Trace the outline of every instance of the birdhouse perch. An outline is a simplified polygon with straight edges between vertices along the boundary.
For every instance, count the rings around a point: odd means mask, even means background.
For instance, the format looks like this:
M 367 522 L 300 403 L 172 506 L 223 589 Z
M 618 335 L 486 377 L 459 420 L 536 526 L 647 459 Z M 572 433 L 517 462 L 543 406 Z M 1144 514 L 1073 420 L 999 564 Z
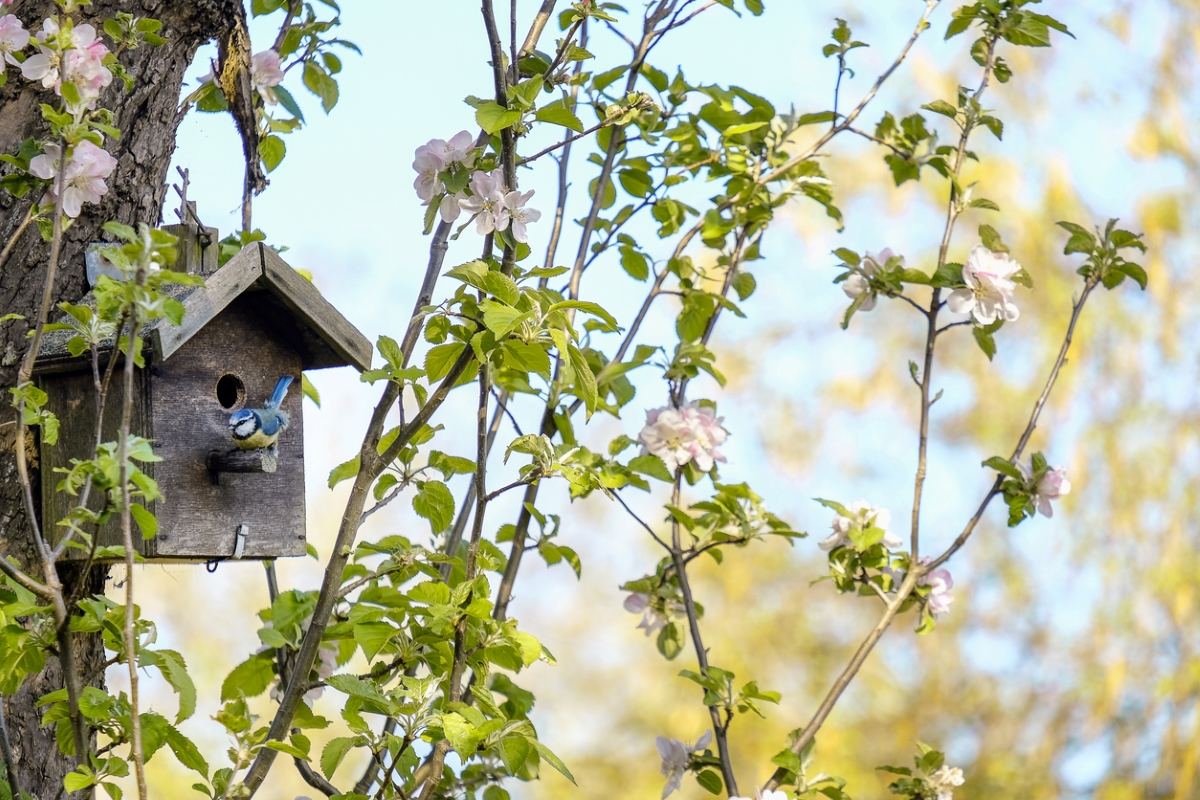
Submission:
M 132 433 L 151 440 L 161 461 L 140 465 L 158 484 L 165 497 L 147 505 L 158 520 L 157 536 L 139 543 L 140 554 L 148 560 L 207 561 L 242 557 L 257 559 L 304 555 L 306 551 L 302 391 L 298 387 L 301 371 L 351 365 L 361 371 L 369 368 L 373 350 L 368 340 L 273 250 L 256 242 L 244 248 L 223 267 L 216 269 L 216 232 L 182 224 L 171 231 L 181 236 L 182 269 L 205 276 L 205 287 L 174 287 L 175 296 L 186 309 L 180 327 L 158 319 L 143 329 L 145 367 L 135 371 Z M 61 420 L 58 444 L 41 446 L 43 521 L 62 520 L 78 498 L 56 491 L 58 467 L 69 467 L 71 458 L 91 458 L 95 442 L 96 412 L 89 356 L 72 357 L 68 349 L 70 330 L 46 333 L 35 366 L 35 381 L 49 396 L 48 408 Z M 228 425 L 230 416 L 241 408 L 262 405 L 281 375 L 294 375 L 297 383 L 281 404 L 291 423 L 280 435 L 276 454 L 260 450 L 234 451 Z M 116 439 L 122 390 L 115 380 L 106 406 L 103 433 L 106 440 Z M 121 544 L 120 526 L 114 519 L 100 529 L 99 546 Z M 81 302 L 95 306 L 91 293 Z M 71 549 L 67 557 L 82 555 Z

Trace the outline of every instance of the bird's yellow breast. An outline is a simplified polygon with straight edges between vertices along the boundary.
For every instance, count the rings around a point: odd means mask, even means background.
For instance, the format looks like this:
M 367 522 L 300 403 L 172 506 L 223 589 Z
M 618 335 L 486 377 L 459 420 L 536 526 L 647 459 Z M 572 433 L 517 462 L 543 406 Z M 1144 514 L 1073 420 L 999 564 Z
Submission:
M 261 430 L 255 431 L 249 438 L 238 440 L 238 439 L 233 440 L 239 449 L 264 449 L 276 443 L 278 436 L 278 432 L 274 435 L 268 435 Z

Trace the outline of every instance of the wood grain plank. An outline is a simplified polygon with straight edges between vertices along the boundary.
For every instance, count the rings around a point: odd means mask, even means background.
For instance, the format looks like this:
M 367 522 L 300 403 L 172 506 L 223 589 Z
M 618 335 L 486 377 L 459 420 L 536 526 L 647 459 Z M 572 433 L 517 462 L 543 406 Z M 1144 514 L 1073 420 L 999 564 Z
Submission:
M 331 304 L 321 295 L 313 285 L 298 274 L 272 249 L 256 243 L 262 255 L 263 281 L 297 316 L 313 330 L 347 363 L 362 371 L 370 368 L 373 352 L 372 344 Z

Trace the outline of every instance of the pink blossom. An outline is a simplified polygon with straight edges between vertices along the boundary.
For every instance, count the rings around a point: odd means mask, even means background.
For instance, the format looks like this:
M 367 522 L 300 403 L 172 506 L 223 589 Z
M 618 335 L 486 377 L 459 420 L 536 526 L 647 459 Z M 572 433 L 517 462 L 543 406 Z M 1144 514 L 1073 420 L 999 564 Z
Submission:
M 10 14 L 0 17 L 0 52 L 7 63 L 18 67 L 22 63 L 16 59 L 13 53 L 23 50 L 29 44 L 30 34 L 24 28 L 20 20 L 15 15 Z
M 647 411 L 647 422 L 639 434 L 639 440 L 642 444 L 642 454 L 652 454 L 662 459 L 669 470 L 673 471 L 693 460 L 702 472 L 709 472 L 716 462 L 725 462 L 725 457 L 716 449 L 726 441 L 728 433 L 721 425 L 723 418 L 716 418 L 713 410 L 694 401 L 679 409 L 670 406 Z
M 1005 253 L 994 252 L 982 245 L 975 245 L 962 272 L 967 287 L 954 290 L 947 298 L 947 305 L 952 312 L 962 314 L 972 314 L 981 325 L 990 325 L 998 319 L 1014 322 L 1019 316 L 1019 310 L 1012 300 L 1016 285 L 1012 278 L 1021 268 L 1019 263 L 1012 259 Z
M 417 149 L 412 167 L 418 173 L 414 183 L 414 188 L 423 205 L 427 205 L 438 195 L 444 192 L 444 186 L 439 176 L 440 172 L 445 168 L 445 164 L 440 155 L 435 152 L 426 145 Z
M 475 216 L 477 233 L 484 235 L 505 229 L 509 222 L 509 210 L 504 203 L 505 198 L 498 180 L 491 175 L 476 170 L 472 177 L 469 186 L 472 195 L 459 203 L 460 207 Z
M 470 169 L 474 164 L 475 159 L 474 144 L 474 138 L 469 132 L 464 130 L 456 134 L 448 141 L 437 139 L 430 140 L 425 146 L 437 152 L 448 169 L 453 164 L 460 164 L 465 168 Z
M 885 508 L 872 506 L 864 500 L 858 500 L 844 506 L 853 516 L 836 515 L 831 524 L 833 533 L 819 543 L 820 549 L 827 552 L 840 547 L 853 546 L 851 532 L 857 532 L 869 527 L 881 528 L 885 531 L 882 542 L 887 549 L 896 550 L 903 547 L 903 540 L 887 528 L 890 523 L 890 511 Z
M 948 569 L 942 567 L 923 574 L 917 582 L 918 586 L 930 586 L 931 590 L 926 599 L 929 609 L 935 618 L 942 614 L 947 613 L 954 598 L 949 591 L 954 584 L 951 574 Z M 926 565 L 931 562 L 930 557 L 926 556 L 920 559 L 919 564 Z
M 257 90 L 265 103 L 272 105 L 276 104 L 278 100 L 272 88 L 280 84 L 284 79 L 285 75 L 281 68 L 281 59 L 279 54 L 273 50 L 266 50 L 253 55 L 251 59 L 251 79 L 252 87 Z
M 1033 498 L 1039 513 L 1048 518 L 1053 516 L 1052 501 L 1070 493 L 1071 485 L 1066 476 L 1066 471 L 1064 467 L 1055 467 L 1046 473 L 1038 483 Z
M 895 255 L 888 247 L 877 254 L 866 253 L 859 266 L 861 273 L 854 273 L 842 283 L 842 288 L 847 297 L 854 300 L 864 293 L 870 291 L 870 283 L 869 279 L 879 274 L 890 259 Z M 859 307 L 860 311 L 870 311 L 875 307 L 877 299 L 875 293 L 871 292 L 869 296 L 865 298 Z
M 528 243 L 527 224 L 535 222 L 540 218 L 540 210 L 525 208 L 525 204 L 533 195 L 535 190 L 531 190 L 523 194 L 518 191 L 507 192 L 503 200 L 503 207 L 511 221 L 513 238 L 519 243 Z M 505 225 L 497 225 L 501 230 Z
M 64 186 L 62 201 L 62 213 L 71 218 L 78 217 L 83 203 L 97 203 L 108 190 L 105 179 L 111 175 L 117 164 L 116 159 L 90 141 L 84 140 L 74 145 L 63 176 Z M 58 204 L 56 192 L 60 161 L 59 145 L 47 143 L 44 154 L 34 157 L 30 163 L 29 171 L 36 176 L 51 181 L 46 194 L 47 201 Z

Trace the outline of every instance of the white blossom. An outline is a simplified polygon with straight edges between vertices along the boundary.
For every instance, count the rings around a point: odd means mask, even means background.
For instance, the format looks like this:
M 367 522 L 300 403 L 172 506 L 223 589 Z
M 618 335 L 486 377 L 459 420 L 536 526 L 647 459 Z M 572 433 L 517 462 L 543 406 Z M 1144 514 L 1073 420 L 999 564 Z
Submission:
M 958 768 L 951 768 L 944 765 L 931 775 L 928 780 L 937 793 L 937 800 L 952 800 L 954 789 L 962 785 L 965 781 L 962 770 Z
M 975 245 L 962 272 L 967 287 L 954 290 L 947 298 L 947 305 L 952 312 L 962 314 L 972 314 L 981 325 L 989 325 L 1000 319 L 1014 322 L 1019 316 L 1019 311 L 1012 299 L 1016 285 L 1012 278 L 1021 268 L 1019 263 L 1012 259 L 1005 253 L 994 252 L 982 245 Z
M 854 300 L 865 292 L 870 292 L 869 296 L 864 299 L 859 307 L 859 311 L 870 311 L 875 307 L 877 300 L 875 293 L 870 291 L 870 283 L 869 279 L 879 274 L 890 259 L 896 256 L 888 247 L 876 254 L 866 253 L 859 266 L 862 273 L 856 272 L 843 282 L 842 288 L 847 297 Z M 901 258 L 901 266 L 904 258 Z
M 710 743 L 712 736 L 711 731 L 706 731 L 694 745 L 689 745 L 682 741 L 661 736 L 656 738 L 656 747 L 662 760 L 661 772 L 668 779 L 661 796 L 664 799 L 680 788 L 682 778 L 687 769 L 691 753 L 701 751 Z
M 723 418 L 717 418 L 711 408 L 694 401 L 680 409 L 670 406 L 647 411 L 647 420 L 638 437 L 643 447 L 641 453 L 655 455 L 662 459 L 669 470 L 673 471 L 693 460 L 701 471 L 708 472 L 713 468 L 715 462 L 725 462 L 725 457 L 716 449 L 726 441 L 728 433 L 722 426 Z
M 863 499 L 846 505 L 846 509 L 851 512 L 852 516 L 836 515 L 831 524 L 833 533 L 819 543 L 820 549 L 827 552 L 842 546 L 853 546 L 851 534 L 869 527 L 883 528 L 884 532 L 882 542 L 887 549 L 894 550 L 903 548 L 903 540 L 887 528 L 890 523 L 890 511 L 885 508 L 872 506 Z

